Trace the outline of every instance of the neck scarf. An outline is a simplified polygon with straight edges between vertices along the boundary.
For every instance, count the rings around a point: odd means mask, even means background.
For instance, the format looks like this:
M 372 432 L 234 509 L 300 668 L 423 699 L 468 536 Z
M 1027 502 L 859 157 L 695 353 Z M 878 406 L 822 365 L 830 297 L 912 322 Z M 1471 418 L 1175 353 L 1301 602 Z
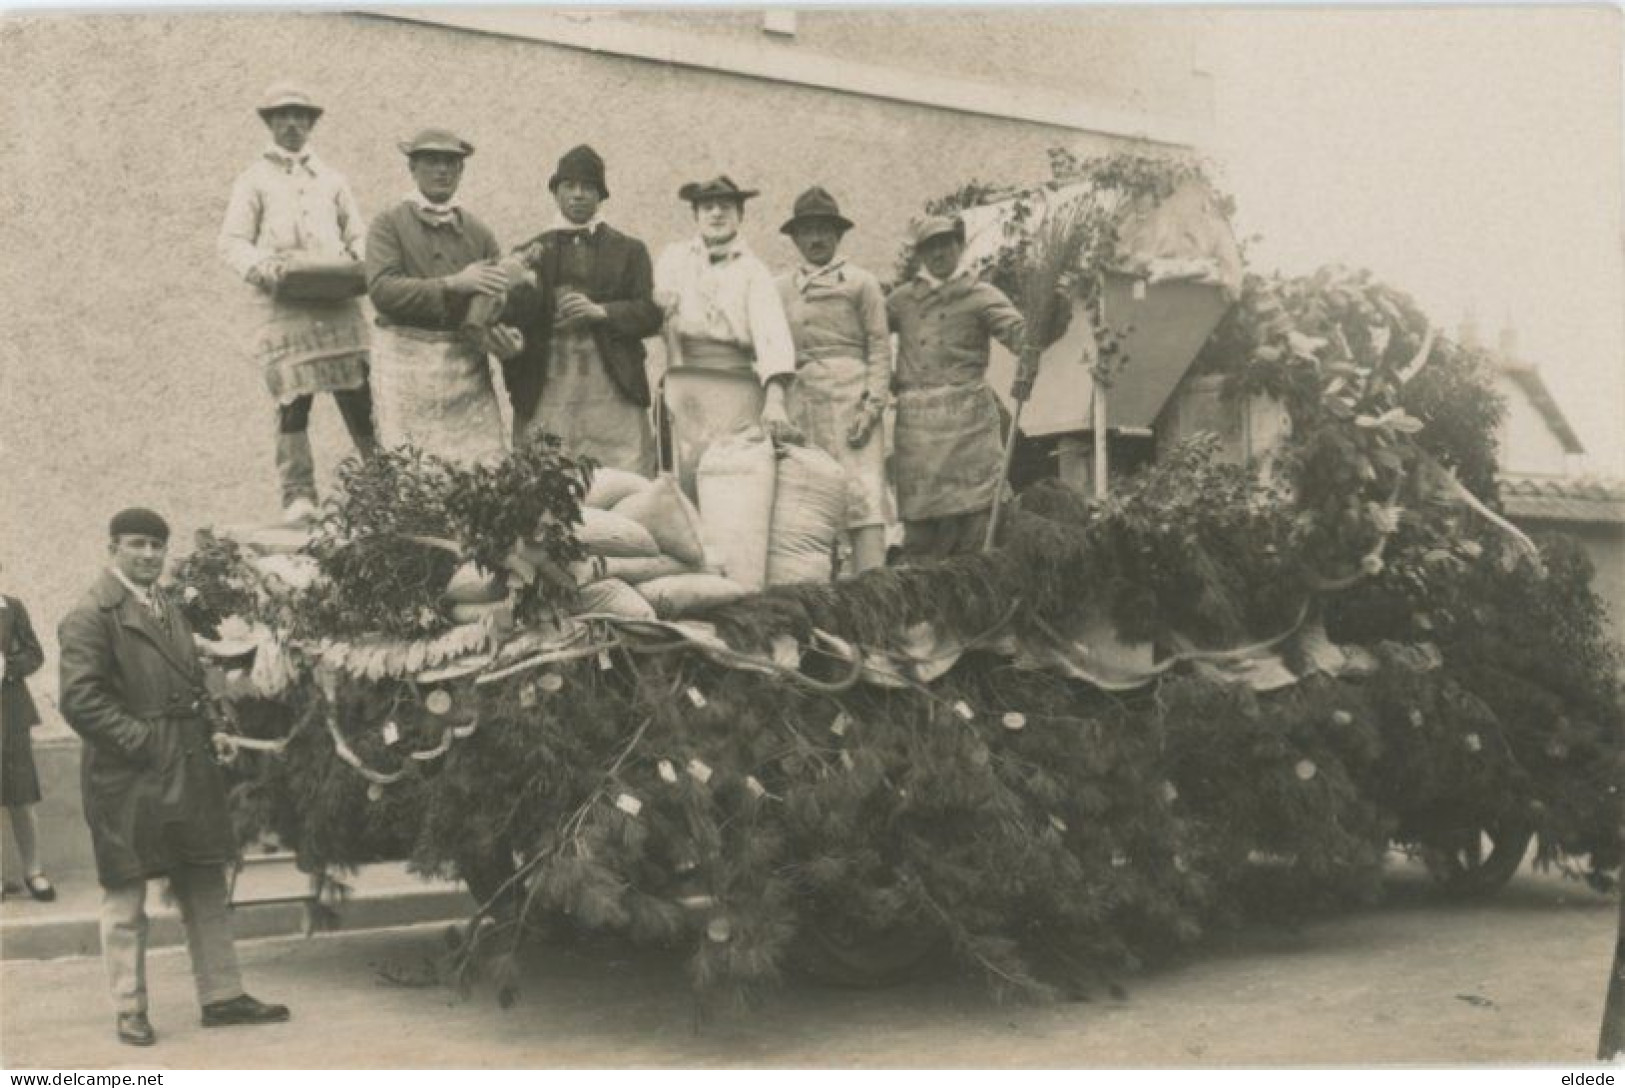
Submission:
M 418 190 L 412 190 L 404 199 L 413 204 L 422 218 L 434 225 L 447 225 L 460 226 L 461 204 L 454 198 L 442 204 L 433 203 Z
M 307 143 L 301 151 L 296 153 L 288 151 L 275 144 L 270 145 L 264 152 L 264 157 L 290 175 L 296 170 L 302 170 L 311 176 L 315 176 L 315 163 L 311 146 Z

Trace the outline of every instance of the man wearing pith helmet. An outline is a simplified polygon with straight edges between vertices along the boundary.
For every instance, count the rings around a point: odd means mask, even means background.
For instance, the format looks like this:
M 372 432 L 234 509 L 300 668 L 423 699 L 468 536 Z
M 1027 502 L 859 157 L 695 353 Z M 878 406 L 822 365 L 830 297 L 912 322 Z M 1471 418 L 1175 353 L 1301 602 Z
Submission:
M 151 1046 L 157 1039 L 149 1019 L 145 964 L 148 924 L 145 907 L 148 880 L 165 876 L 182 914 L 204 1028 L 287 1021 L 288 1008 L 265 1003 L 245 994 L 231 934 L 225 866 L 237 856 L 224 780 L 215 760 L 202 671 L 187 621 L 159 586 L 170 533 L 166 520 L 150 509 L 130 508 L 117 513 L 109 524 L 109 565 L 60 624 L 60 708 L 67 723 L 83 738 L 82 765 L 83 804 L 103 893 L 100 914 L 102 952 L 116 1013 L 116 1038 L 128 1045 Z
M 306 89 L 290 82 L 269 87 L 256 109 L 272 140 L 235 182 L 218 240 L 220 257 L 254 289 L 258 312 L 250 351 L 277 410 L 276 459 L 284 517 L 290 521 L 314 518 L 318 497 L 308 424 L 314 396 L 331 392 L 356 449 L 365 457 L 375 449 L 368 379 L 369 336 L 359 297 L 365 290 L 361 267 L 366 226 L 347 180 L 310 149 L 310 137 L 324 110 Z
M 757 423 L 775 436 L 792 433 L 785 405 L 785 387 L 794 374 L 794 346 L 773 277 L 739 234 L 746 201 L 759 194 L 723 175 L 683 185 L 677 195 L 691 206 L 698 235 L 664 249 L 655 268 L 656 299 L 664 311 L 668 369 L 665 380 L 666 403 L 671 413 L 674 454 L 682 487 L 694 497 L 696 469 L 707 448 L 718 438 Z
M 600 209 L 609 196 L 604 159 L 589 145 L 579 145 L 562 155 L 547 184 L 558 210 L 551 226 L 518 249 L 536 277 L 536 288 L 516 293 L 515 306 L 529 309 L 521 323 L 525 344 L 522 354 L 503 365 L 514 413 L 515 445 L 528 433 L 542 430 L 560 437 L 568 454 L 592 456 L 601 465 L 652 476 L 656 465 L 654 438 L 648 414 L 651 399 L 642 340 L 659 332 L 662 314 L 653 299 L 652 264 L 645 244 L 607 224 Z
M 833 456 L 856 482 L 861 500 L 854 503 L 848 522 L 855 573 L 884 564 L 884 452 L 880 421 L 890 396 L 891 354 L 885 300 L 876 276 L 837 254 L 843 237 L 855 225 L 842 214 L 834 197 L 817 185 L 798 196 L 791 216 L 779 230 L 791 238 L 802 259 L 797 267 L 776 280 L 796 349 L 796 376 L 789 390 L 788 407 L 791 421 L 808 441 Z

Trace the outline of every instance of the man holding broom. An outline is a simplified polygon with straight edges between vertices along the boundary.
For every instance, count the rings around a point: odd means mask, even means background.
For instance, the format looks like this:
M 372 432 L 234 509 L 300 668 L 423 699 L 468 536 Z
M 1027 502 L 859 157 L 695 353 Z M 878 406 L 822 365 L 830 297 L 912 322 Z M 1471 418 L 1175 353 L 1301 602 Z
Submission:
M 903 556 L 913 562 L 975 552 L 983 546 L 993 505 L 1004 485 L 1001 408 L 985 377 L 992 338 L 1018 356 L 1024 348 L 1027 322 L 1006 294 L 961 264 L 965 249 L 964 226 L 955 218 L 932 216 L 916 221 L 910 234 L 919 270 L 887 298 L 888 322 L 899 337 L 894 384 L 897 408 L 894 477 L 904 531 Z M 1046 344 L 1060 338 L 1070 322 L 1070 300 L 1055 305 Z

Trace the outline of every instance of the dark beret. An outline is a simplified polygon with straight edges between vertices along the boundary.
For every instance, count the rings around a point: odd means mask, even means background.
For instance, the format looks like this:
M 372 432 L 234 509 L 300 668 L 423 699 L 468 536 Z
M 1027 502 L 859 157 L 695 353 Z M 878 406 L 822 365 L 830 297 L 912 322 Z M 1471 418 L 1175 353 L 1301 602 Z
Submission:
M 149 509 L 134 507 L 120 511 L 112 518 L 109 528 L 110 537 L 115 538 L 124 535 L 141 535 L 153 537 L 167 542 L 171 532 L 167 523 L 159 514 Z

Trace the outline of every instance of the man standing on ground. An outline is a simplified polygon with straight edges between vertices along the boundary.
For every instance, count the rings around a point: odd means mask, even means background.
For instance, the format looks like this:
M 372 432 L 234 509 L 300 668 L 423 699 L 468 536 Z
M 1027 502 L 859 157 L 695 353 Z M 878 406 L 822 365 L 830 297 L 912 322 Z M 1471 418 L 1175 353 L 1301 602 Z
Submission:
M 188 623 L 157 586 L 166 556 L 169 528 L 159 514 L 134 507 L 116 514 L 109 527 L 110 566 L 60 624 L 60 705 L 67 723 L 83 737 L 82 788 L 103 899 L 101 909 L 101 940 L 122 1043 L 149 1046 L 157 1040 L 148 1018 L 145 961 L 148 927 L 145 905 L 148 879 L 167 876 L 183 918 L 204 1028 L 288 1020 L 286 1006 L 266 1004 L 244 993 L 229 922 L 225 866 L 236 856 L 223 776 L 214 759 L 211 728 L 205 714 L 203 677 Z
M 651 400 L 642 339 L 659 333 L 663 315 L 653 299 L 652 265 L 646 245 L 603 222 L 599 207 L 608 197 L 604 161 L 590 146 L 581 145 L 564 154 L 548 184 L 560 213 L 552 227 L 518 249 L 538 279 L 530 314 L 523 325 L 525 348 L 519 356 L 503 365 L 513 406 L 515 446 L 534 428 L 560 436 L 567 454 L 592 456 L 601 465 L 652 476 L 656 466 L 654 439 L 648 413 Z
M 304 90 L 284 83 L 269 89 L 258 110 L 274 141 L 236 180 L 219 238 L 220 255 L 235 272 L 258 290 L 261 312 L 252 352 L 278 410 L 276 456 L 284 515 L 289 521 L 315 518 L 317 494 L 308 426 L 313 397 L 331 391 L 353 443 L 364 457 L 375 449 L 368 381 L 368 334 L 358 295 L 365 292 L 360 267 L 365 224 L 345 178 L 315 156 L 308 142 L 322 110 Z M 312 293 L 284 291 L 284 280 L 292 263 L 313 260 L 330 266 L 329 288 Z

